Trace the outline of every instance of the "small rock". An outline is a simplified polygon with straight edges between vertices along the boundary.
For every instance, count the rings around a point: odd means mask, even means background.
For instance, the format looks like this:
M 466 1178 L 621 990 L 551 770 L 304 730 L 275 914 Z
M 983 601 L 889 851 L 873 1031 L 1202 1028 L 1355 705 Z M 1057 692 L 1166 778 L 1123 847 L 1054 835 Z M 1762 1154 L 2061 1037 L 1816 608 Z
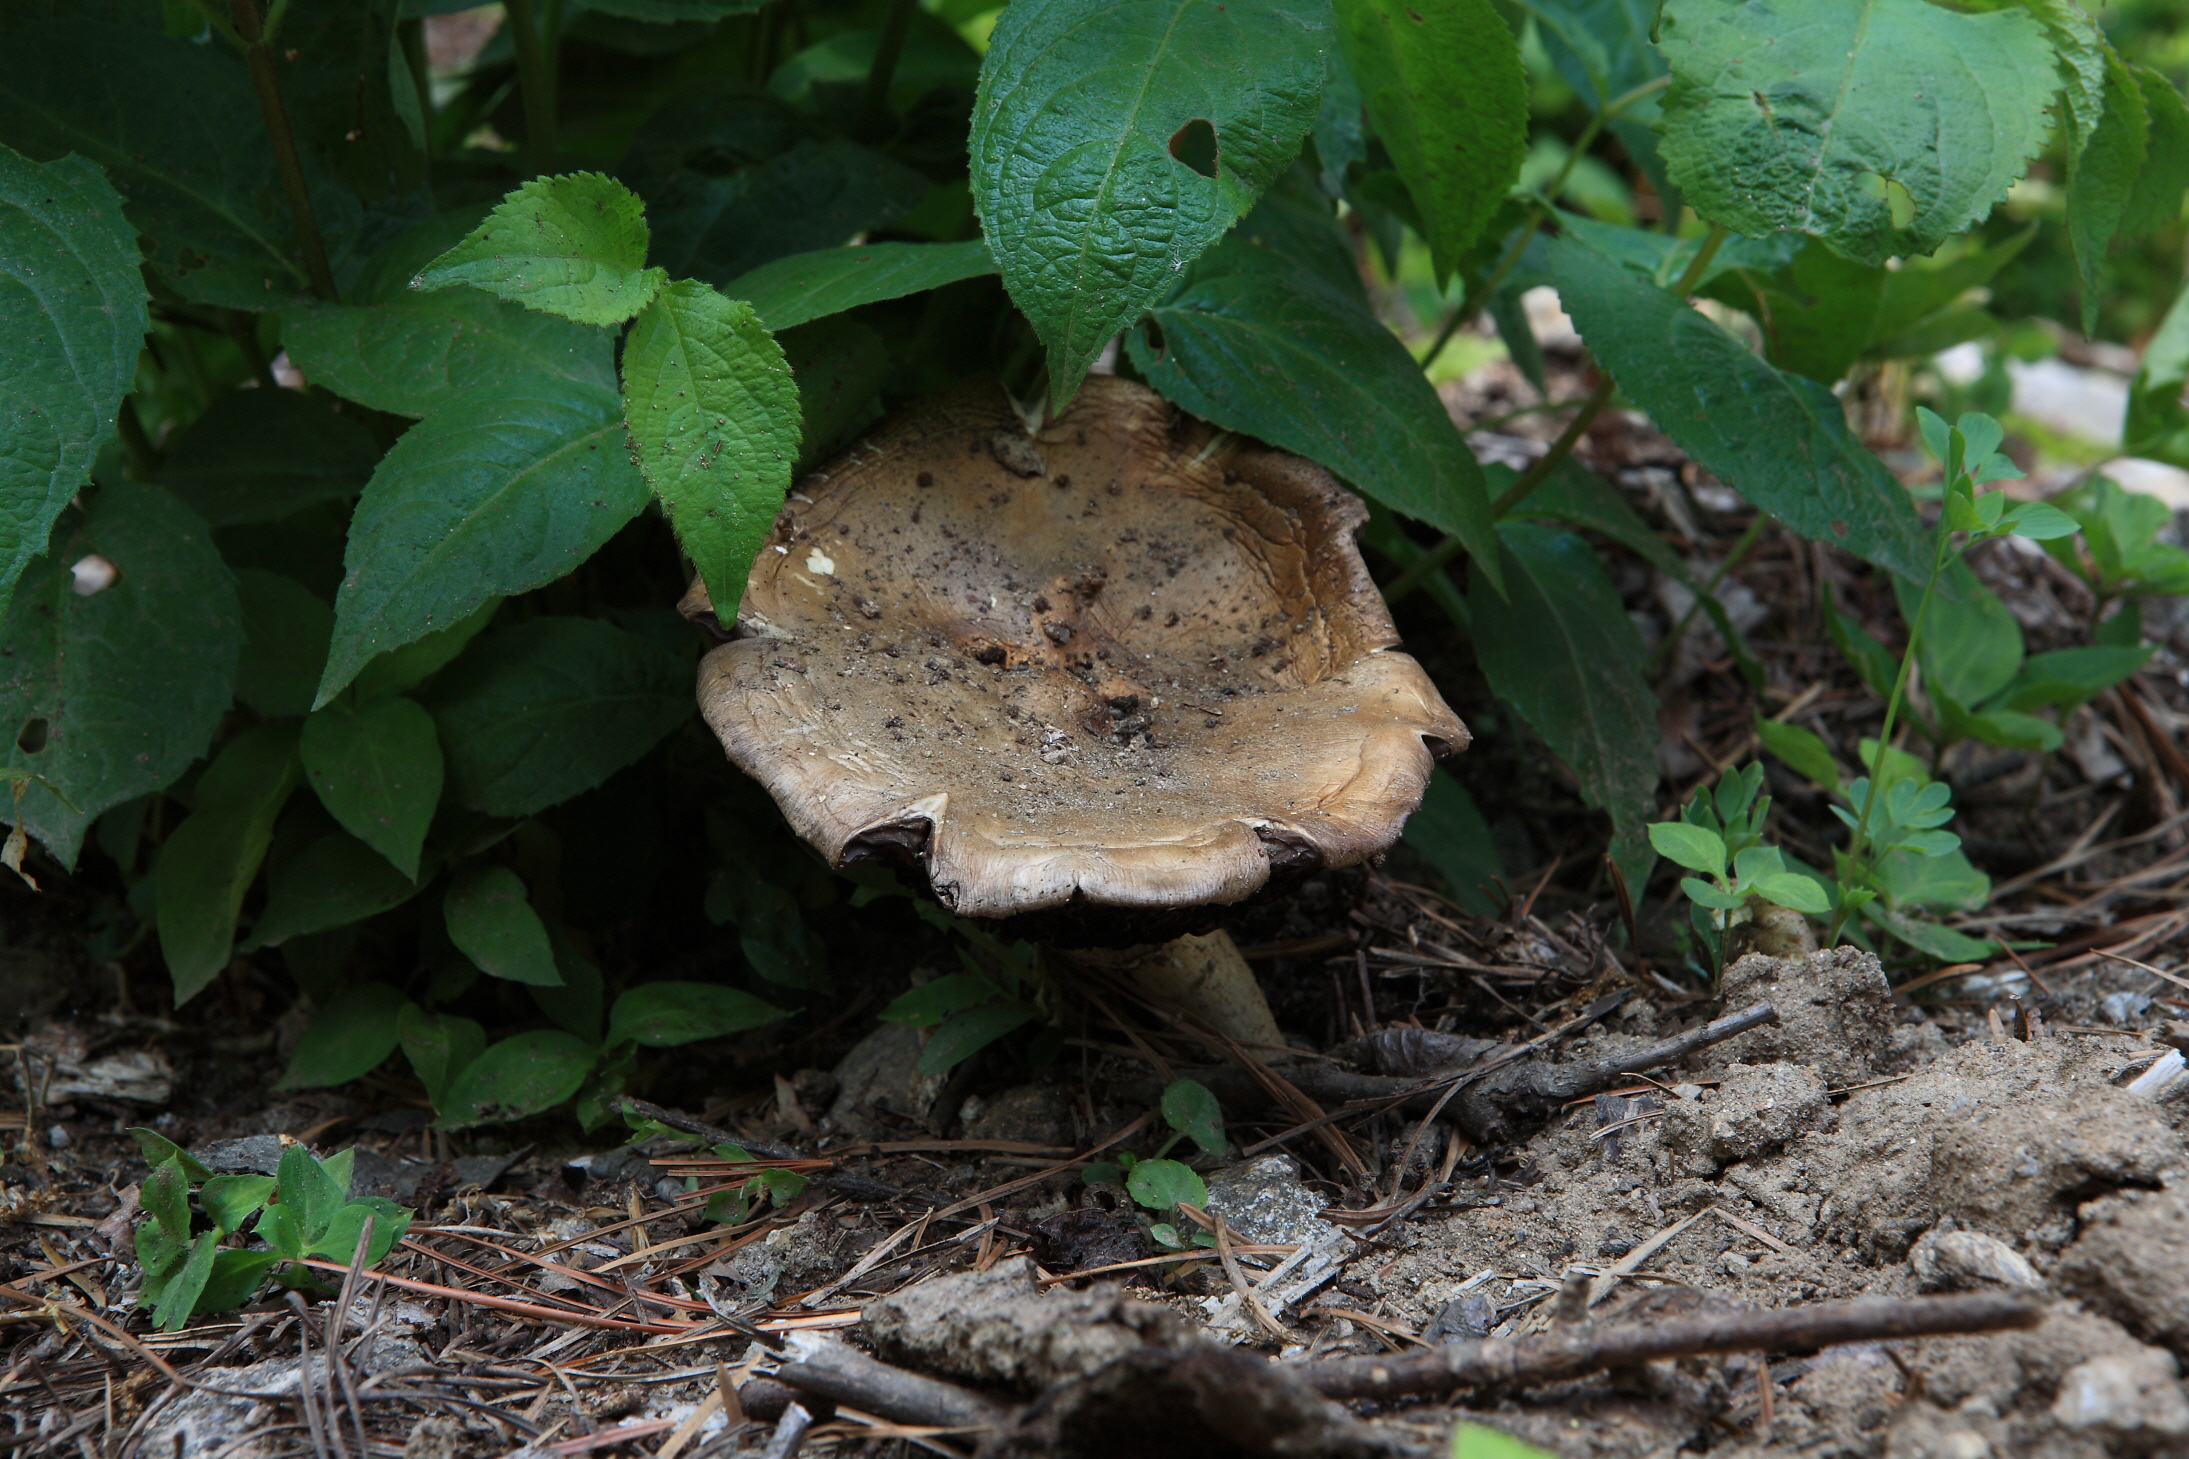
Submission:
M 1970 1231 L 1933 1231 L 1922 1237 L 1910 1251 L 1908 1261 L 1924 1291 L 1960 1290 L 1990 1285 L 2015 1290 L 2042 1291 L 2046 1283 L 2029 1262 L 1997 1238 Z
M 461 1419 L 443 1416 L 425 1418 L 417 1422 L 406 1440 L 402 1451 L 403 1459 L 457 1459 L 463 1451 L 466 1429 Z
M 946 1083 L 942 1076 L 921 1076 L 916 1065 L 922 1048 L 918 1030 L 903 1024 L 885 1024 L 863 1039 L 839 1062 L 834 1072 L 839 1088 L 827 1118 L 836 1130 L 860 1137 L 875 1139 L 907 1124 L 923 1124 Z M 884 1117 L 896 1117 L 897 1125 L 889 1124 Z
M 46 1140 L 50 1149 L 61 1150 L 68 1148 L 71 1143 L 71 1138 L 65 1126 L 55 1123 L 46 1133 Z
M 1744 956 L 1727 968 L 1721 988 L 1726 1009 L 1734 1010 L 1768 999 L 1780 1017 L 1778 1023 L 1753 1029 L 1718 1046 L 1718 1056 L 1753 1063 L 1782 1060 L 1814 1066 L 1831 1087 L 1844 1087 L 1870 1078 L 1874 1063 L 1890 1045 L 1896 1024 L 1890 990 L 1877 956 L 1844 946 L 1798 959 Z
M 2084 1204 L 2080 1209 L 2081 1235 L 2063 1254 L 2055 1275 L 2062 1289 L 2084 1301 L 2093 1310 L 2115 1319 L 2144 1340 L 2170 1347 L 2178 1354 L 2189 1351 L 2189 1192 L 2179 1187 L 2156 1192 L 2125 1191 Z
M 1797 1134 L 1831 1126 L 1834 1122 L 1824 1083 L 1813 1068 L 1785 1062 L 1751 1065 L 1735 1062 L 1727 1068 L 1714 1095 L 1700 1100 L 1677 1100 L 1666 1109 L 1661 1126 L 1663 1142 L 1693 1175 L 1713 1176 L 1722 1165 L 1735 1163 L 1783 1145 Z
M 277 1175 L 283 1146 L 281 1137 L 274 1135 L 260 1135 L 212 1142 L 192 1149 L 189 1154 L 216 1173 L 227 1174 L 255 1173 Z
M 2160 1349 L 2146 1347 L 2137 1352 L 2097 1357 L 2072 1367 L 2062 1380 L 2051 1414 L 2065 1427 L 2077 1430 L 2095 1429 L 2142 1442 L 2189 1437 L 2189 1395 L 2184 1394 L 2173 1355 Z
M 2100 1015 L 2108 1022 L 2118 1027 L 2129 1027 L 2137 1024 L 2151 1005 L 2152 999 L 2149 994 L 2132 991 L 2122 991 L 2107 995 L 2099 1000 Z
M 1302 1185 L 1295 1160 L 1290 1155 L 1272 1154 L 1221 1169 L 1208 1178 L 1208 1212 L 1221 1216 L 1234 1232 L 1251 1243 L 1310 1245 L 1329 1225 L 1320 1215 L 1325 1202 Z
M 1423 1330 L 1421 1336 L 1423 1342 L 1431 1344 L 1479 1340 L 1487 1337 L 1495 1322 L 1495 1306 L 1483 1291 L 1474 1290 L 1463 1293 L 1447 1302 Z
M 840 1089 L 836 1076 L 831 1072 L 815 1068 L 797 1070 L 790 1078 L 792 1089 L 801 1106 L 808 1110 L 822 1110 L 832 1105 Z
M 968 1139 L 1014 1141 L 1049 1146 L 1070 1145 L 1072 1137 L 1071 1109 L 1062 1092 L 1049 1085 L 1028 1084 L 1007 1089 L 989 1099 L 977 1115 L 968 1120 L 965 1133 Z

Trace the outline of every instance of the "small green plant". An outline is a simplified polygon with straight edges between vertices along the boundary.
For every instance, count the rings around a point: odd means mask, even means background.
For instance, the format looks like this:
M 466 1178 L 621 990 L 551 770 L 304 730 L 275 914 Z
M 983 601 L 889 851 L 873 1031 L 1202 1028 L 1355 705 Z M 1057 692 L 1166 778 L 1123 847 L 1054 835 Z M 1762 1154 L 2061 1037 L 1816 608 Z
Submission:
M 1935 534 L 1929 573 L 1909 622 L 1909 640 L 1888 693 L 1878 745 L 1889 748 L 1923 641 L 1925 621 L 1940 582 L 1975 542 L 2012 534 L 2040 541 L 2069 537 L 2079 529 L 2073 518 L 2045 503 L 2010 503 L 2002 491 L 1978 492 L 1982 485 L 2022 477 L 2022 471 L 1997 450 L 2005 433 L 1990 416 L 1967 412 L 1951 427 L 1931 410 L 1918 408 L 1924 442 L 1943 465 L 1943 518 Z M 1958 848 L 1958 840 L 1937 829 L 1951 813 L 1940 814 L 1951 795 L 1872 766 L 1874 772 L 1848 788 L 1855 814 L 1841 816 L 1853 830 L 1848 844 L 1834 854 L 1840 879 L 1827 940 L 1836 943 L 1850 917 L 1876 900 L 1882 890 L 1876 870 L 1882 857 L 1895 850 L 1933 857 Z M 1892 784 L 1880 816 L 1880 795 Z
M 131 1130 L 151 1168 L 138 1197 L 146 1217 L 136 1226 L 134 1244 L 142 1275 L 137 1305 L 149 1308 L 160 1331 L 178 1331 L 192 1315 L 235 1309 L 249 1301 L 269 1278 L 286 1287 L 315 1292 L 326 1290 L 305 1262 L 310 1258 L 345 1265 L 356 1259 L 368 1218 L 373 1225 L 361 1259 L 367 1267 L 381 1260 L 406 1231 L 414 1213 L 381 1197 L 351 1198 L 348 1187 L 355 1151 L 344 1151 L 321 1161 L 300 1144 L 284 1149 L 276 1174 L 217 1175 L 157 1131 Z
M 1690 900 L 1690 924 L 1710 957 L 1709 975 L 1713 987 L 1722 969 L 1726 935 L 1735 924 L 1752 916 L 1754 902 L 1768 903 L 1809 915 L 1825 915 L 1832 909 L 1829 897 L 1816 878 L 1788 867 L 1779 848 L 1763 844 L 1763 832 L 1772 798 L 1760 794 L 1764 767 L 1758 762 L 1723 775 L 1714 790 L 1698 786 L 1677 820 L 1651 824 L 1648 832 L 1653 849 L 1671 861 L 1701 875 L 1682 878 L 1680 887 Z
M 848 869 L 860 887 L 851 900 L 855 908 L 882 897 L 909 897 L 919 918 L 960 941 L 956 951 L 963 971 L 935 978 L 900 995 L 879 1013 L 879 1019 L 932 1030 L 917 1062 L 922 1075 L 942 1074 L 1014 1031 L 1044 1018 L 1052 987 L 1041 965 L 1039 950 L 1024 939 L 1008 945 L 976 924 L 908 891 L 889 873 L 868 863 Z M 1061 1046 L 1061 1035 L 1051 1027 L 1039 1032 L 1027 1052 L 1033 1063 L 1047 1062 Z
M 2085 580 L 2100 605 L 2093 616 L 2093 639 L 2111 645 L 2133 647 L 2140 641 L 2140 616 L 2131 602 L 2110 618 L 2105 610 L 2114 600 L 2189 593 L 2189 553 L 2154 539 L 2172 521 L 2173 511 L 2159 498 L 2127 490 L 2109 478 L 2096 475 L 2055 499 L 2055 504 L 2073 518 L 2081 529 L 2081 551 L 2066 537 L 2046 542 L 2047 552 Z
M 1549 1452 L 1512 1436 L 1500 1430 L 1472 1422 L 1462 1421 L 1455 1426 L 1450 1441 L 1450 1459 L 1555 1459 Z
M 1086 1183 L 1121 1185 L 1137 1204 L 1167 1218 L 1150 1225 L 1149 1234 L 1161 1247 L 1176 1251 L 1214 1247 L 1214 1237 L 1206 1232 L 1182 1236 L 1175 1216 L 1181 1205 L 1199 1210 L 1207 1206 L 1208 1192 L 1200 1176 L 1185 1163 L 1166 1157 L 1181 1141 L 1189 1139 L 1210 1157 L 1221 1158 L 1227 1146 L 1220 1106 L 1213 1093 L 1197 1081 L 1182 1078 L 1166 1086 L 1160 1101 L 1160 1112 L 1173 1133 L 1147 1158 L 1123 1151 L 1114 1161 L 1093 1162 L 1083 1169 Z

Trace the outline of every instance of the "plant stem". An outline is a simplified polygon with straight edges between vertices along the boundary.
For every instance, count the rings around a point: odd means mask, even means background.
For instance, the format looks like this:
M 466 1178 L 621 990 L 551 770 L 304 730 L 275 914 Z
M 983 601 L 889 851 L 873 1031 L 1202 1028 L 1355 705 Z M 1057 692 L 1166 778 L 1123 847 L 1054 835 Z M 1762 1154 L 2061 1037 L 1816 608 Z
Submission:
M 1702 607 L 1704 598 L 1713 595 L 1730 571 L 1754 544 L 1767 518 L 1764 513 L 1758 512 L 1727 555 L 1712 572 L 1693 602 L 1654 653 L 1647 672 L 1652 676 L 1661 671 L 1671 659 Z
M 246 58 L 292 218 L 312 291 L 321 300 L 332 303 L 338 296 L 325 251 L 279 87 L 271 46 L 262 34 L 255 0 L 231 0 L 236 32 L 244 44 Z
M 916 0 L 894 0 L 878 39 L 876 51 L 867 74 L 853 128 L 853 136 L 871 140 L 880 132 L 888 116 L 888 94 L 907 38 Z
M 529 168 L 534 176 L 549 174 L 554 168 L 556 147 L 553 80 L 549 70 L 551 63 L 531 0 L 506 0 L 506 11 L 513 36 L 526 129 L 526 149 Z

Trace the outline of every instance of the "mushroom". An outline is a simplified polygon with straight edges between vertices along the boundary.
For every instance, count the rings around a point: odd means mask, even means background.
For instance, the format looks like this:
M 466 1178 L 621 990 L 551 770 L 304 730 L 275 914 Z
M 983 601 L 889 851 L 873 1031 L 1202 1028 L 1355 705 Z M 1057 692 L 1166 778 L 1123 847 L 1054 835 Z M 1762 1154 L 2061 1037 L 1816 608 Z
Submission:
M 1104 958 L 1244 1042 L 1282 1045 L 1251 972 L 1217 924 L 1227 911 L 1322 867 L 1354 864 L 1387 850 L 1422 797 L 1435 755 L 1463 750 L 1470 736 L 1399 640 L 1354 542 L 1367 512 L 1318 467 L 1183 415 L 1140 384 L 1097 375 L 1064 413 L 1033 434 L 996 382 L 975 381 L 904 408 L 792 492 L 749 576 L 732 637 L 700 663 L 698 703 L 733 761 L 767 787 L 795 829 L 837 866 L 874 857 L 919 871 L 946 908 L 1058 947 L 1143 947 Z M 700 623 L 715 621 L 702 583 L 680 605 Z

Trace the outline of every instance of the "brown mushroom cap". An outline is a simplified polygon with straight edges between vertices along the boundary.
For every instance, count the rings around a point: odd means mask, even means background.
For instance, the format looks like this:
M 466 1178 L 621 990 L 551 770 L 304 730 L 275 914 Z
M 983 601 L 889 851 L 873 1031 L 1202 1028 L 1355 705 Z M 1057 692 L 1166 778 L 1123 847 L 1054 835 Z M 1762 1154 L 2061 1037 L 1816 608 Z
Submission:
M 1318 467 L 1186 418 L 1141 385 L 1098 375 L 1062 416 L 1031 438 L 999 385 L 978 381 L 908 407 L 794 490 L 750 574 L 733 638 L 701 662 L 698 702 L 733 760 L 768 787 L 796 830 L 836 863 L 917 851 L 938 897 L 960 915 L 1001 919 L 1073 908 L 1135 912 L 1238 903 L 1264 887 L 1277 867 L 1346 866 L 1389 848 L 1424 793 L 1433 753 L 1464 749 L 1470 736 L 1398 638 L 1353 540 L 1367 512 Z M 697 583 L 682 608 L 704 622 L 713 612 Z

